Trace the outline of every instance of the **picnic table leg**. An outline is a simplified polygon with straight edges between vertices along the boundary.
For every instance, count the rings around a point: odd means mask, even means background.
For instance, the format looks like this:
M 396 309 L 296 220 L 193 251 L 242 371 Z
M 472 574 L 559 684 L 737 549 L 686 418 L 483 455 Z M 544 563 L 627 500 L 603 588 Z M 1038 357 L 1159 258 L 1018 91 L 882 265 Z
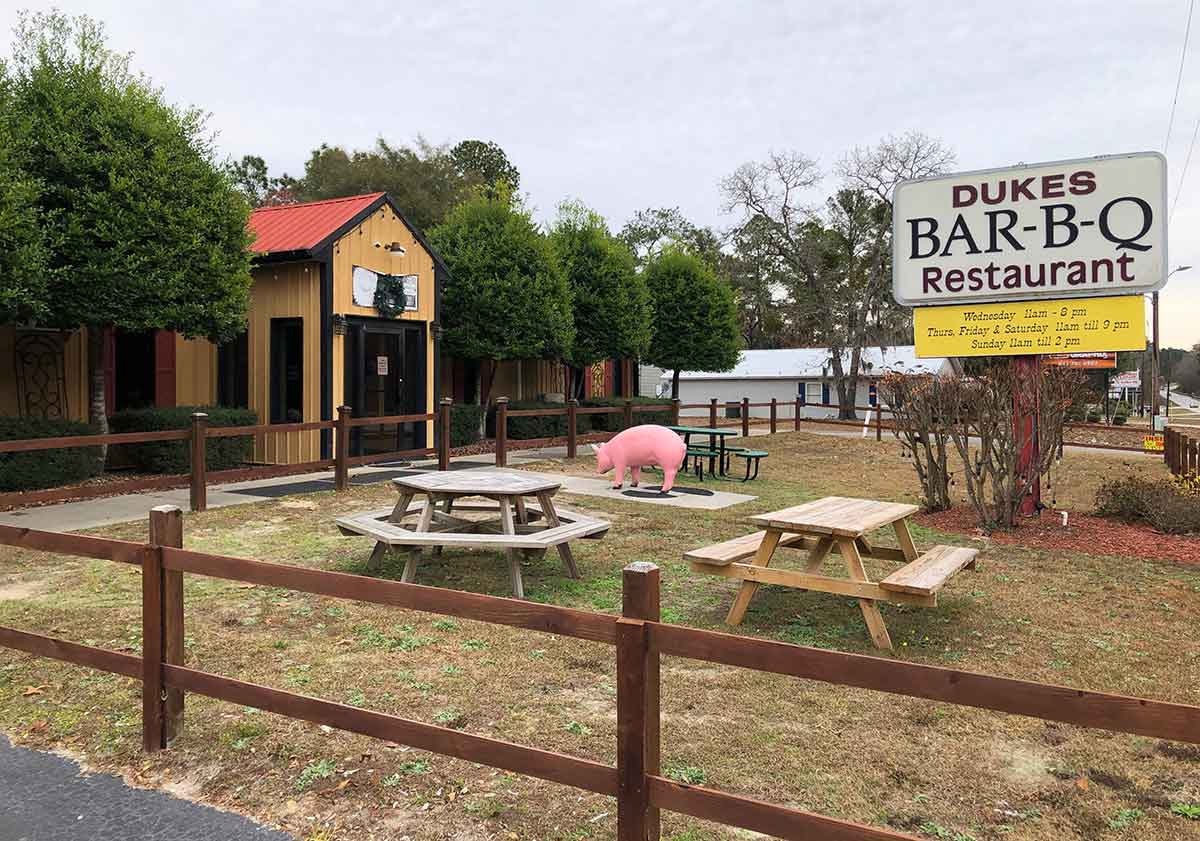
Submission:
M 869 632 L 876 647 L 885 650 L 893 650 L 893 646 L 883 618 L 875 601 L 870 599 L 858 599 Z M 841 553 L 846 562 L 850 578 L 856 581 L 869 582 L 858 549 L 856 540 L 852 538 L 840 538 L 838 542 Z
M 414 494 L 405 492 L 407 493 L 401 493 L 396 505 L 388 519 L 389 522 L 396 523 L 400 523 L 406 515 L 409 506 L 412 501 Z
M 427 495 L 426 502 L 421 512 L 416 528 L 416 532 L 429 532 L 432 523 L 436 502 L 433 493 Z M 404 583 L 413 583 L 421 555 L 421 547 L 413 547 L 410 551 L 400 580 Z
M 447 495 L 441 499 L 442 507 L 442 512 L 448 515 L 452 512 L 453 500 L 453 496 Z M 433 556 L 442 556 L 443 546 L 435 546 L 433 550 Z
M 553 504 L 551 495 L 546 492 L 538 494 L 538 499 L 549 528 L 558 527 L 561 523 Z M 569 576 L 574 579 L 579 579 L 580 575 L 571 549 L 567 542 L 561 542 L 556 547 Z
M 366 564 L 366 570 L 369 572 L 377 572 L 381 566 L 384 558 L 390 550 L 389 546 L 383 542 L 377 542 Z
M 725 619 L 727 625 L 737 625 L 741 623 L 750 602 L 759 587 L 758 582 L 744 581 Z M 780 531 L 768 528 L 751 565 L 764 567 L 768 566 L 782 535 Z
M 917 559 L 919 555 L 907 524 L 907 520 L 902 519 L 894 522 L 893 527 L 900 546 L 905 556 L 906 561 L 911 562 Z
M 516 522 L 523 524 L 529 523 L 524 498 L 520 496 L 513 497 L 516 515 Z
M 521 574 L 519 556 L 515 549 L 509 548 L 505 552 L 508 563 L 513 594 L 517 598 L 524 598 L 523 585 Z M 505 496 L 500 496 L 497 501 L 500 507 L 502 534 L 515 535 L 515 530 L 513 513 L 509 498 Z

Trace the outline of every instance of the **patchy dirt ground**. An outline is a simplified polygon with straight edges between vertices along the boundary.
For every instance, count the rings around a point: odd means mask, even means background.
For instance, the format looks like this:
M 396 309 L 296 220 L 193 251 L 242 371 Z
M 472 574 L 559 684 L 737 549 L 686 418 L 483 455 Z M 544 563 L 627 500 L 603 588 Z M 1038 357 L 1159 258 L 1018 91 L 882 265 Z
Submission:
M 1200 748 L 667 658 L 664 663 L 663 755 L 668 775 L 777 802 L 951 841 L 1200 838 L 1200 823 L 1178 814 L 1200 802 Z M 72 751 L 96 767 L 258 817 L 307 841 L 375 839 L 606 839 L 614 836 L 615 803 L 599 796 L 191 695 L 184 734 L 170 750 L 146 757 L 140 750 L 140 684 L 123 678 L 0 650 L 0 728 L 28 746 Z M 616 757 L 614 656 L 610 647 L 412 612 L 187 576 L 187 665 L 291 690 L 612 763 Z M 1151 548 L 1031 547 L 983 541 L 979 569 L 953 578 L 935 609 L 884 607 L 899 659 L 1200 705 L 1200 568 L 1162 559 Z M 605 515 L 614 525 L 606 539 L 576 544 L 582 580 L 566 579 L 553 555 L 525 565 L 527 593 L 535 600 L 610 612 L 620 610 L 620 569 L 631 560 L 652 560 L 663 568 L 663 618 L 692 626 L 719 628 L 737 585 L 691 573 L 680 556 L 687 549 L 747 532 L 744 516 L 829 494 L 912 500 L 916 483 L 896 444 L 786 432 L 753 443 L 770 451 L 760 482 L 719 486 L 760 495 L 751 503 L 715 513 L 578 496 L 568 504 Z M 134 568 L 4 548 L 0 552 L 0 624 L 135 652 L 140 650 L 140 579 Z M 341 513 L 381 506 L 393 497 L 389 487 L 371 486 L 217 510 L 184 518 L 187 547 L 317 568 L 363 572 L 370 543 L 339 536 L 331 521 Z M 764 586 L 738 633 L 863 653 L 874 653 L 854 601 L 833 596 Z M 1161 461 L 1104 454 L 1069 454 L 1056 480 L 1058 503 L 1076 515 L 1089 509 L 1100 480 L 1124 472 L 1161 473 Z M 420 583 L 506 595 L 507 575 L 499 554 L 448 552 L 422 564 Z M 673 841 L 710 841 L 747 836 L 668 813 L 663 836 Z M 919 544 L 970 540 L 924 526 L 915 529 Z M 588 473 L 590 462 L 536 464 L 539 471 Z M 141 539 L 144 523 L 105 528 L 99 533 Z M 398 579 L 401 565 L 392 562 L 382 575 Z M 890 567 L 872 562 L 873 576 Z

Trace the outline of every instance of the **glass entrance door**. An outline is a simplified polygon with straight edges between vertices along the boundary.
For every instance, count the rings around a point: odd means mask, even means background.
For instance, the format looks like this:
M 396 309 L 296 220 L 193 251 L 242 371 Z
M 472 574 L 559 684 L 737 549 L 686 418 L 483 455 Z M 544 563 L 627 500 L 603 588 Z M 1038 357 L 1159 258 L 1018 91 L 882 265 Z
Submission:
M 355 318 L 350 324 L 346 337 L 346 401 L 352 408 L 354 417 L 379 417 L 423 413 L 425 409 L 425 382 L 424 325 L 402 324 Z M 356 427 L 351 438 L 351 455 L 371 455 L 426 447 L 425 422 L 406 422 Z

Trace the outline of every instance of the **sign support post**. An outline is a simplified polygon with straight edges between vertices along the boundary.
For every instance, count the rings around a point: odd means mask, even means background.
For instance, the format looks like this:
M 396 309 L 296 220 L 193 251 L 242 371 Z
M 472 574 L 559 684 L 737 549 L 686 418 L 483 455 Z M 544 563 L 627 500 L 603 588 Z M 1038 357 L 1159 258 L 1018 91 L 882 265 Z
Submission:
M 1041 372 L 1041 360 L 1039 355 L 1012 356 L 1010 364 L 1014 380 L 1014 433 L 1019 446 L 1017 460 L 1017 478 L 1028 488 L 1022 500 L 1019 511 L 1024 516 L 1037 516 L 1041 511 L 1040 487 L 1040 443 L 1038 434 L 1039 400 L 1039 384 Z

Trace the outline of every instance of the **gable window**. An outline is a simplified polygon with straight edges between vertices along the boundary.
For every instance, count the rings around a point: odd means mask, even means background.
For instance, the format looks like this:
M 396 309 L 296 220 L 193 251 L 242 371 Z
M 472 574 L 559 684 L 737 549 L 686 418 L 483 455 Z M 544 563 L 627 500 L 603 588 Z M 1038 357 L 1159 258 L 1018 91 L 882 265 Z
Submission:
M 270 423 L 291 423 L 303 421 L 303 343 L 303 320 L 299 318 L 277 318 L 270 321 Z

